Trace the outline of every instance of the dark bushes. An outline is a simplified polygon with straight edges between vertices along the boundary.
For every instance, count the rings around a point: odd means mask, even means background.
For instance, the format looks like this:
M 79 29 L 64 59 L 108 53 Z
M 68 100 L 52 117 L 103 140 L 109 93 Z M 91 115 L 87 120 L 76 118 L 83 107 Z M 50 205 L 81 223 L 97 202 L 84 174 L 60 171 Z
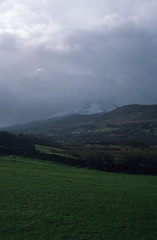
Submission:
M 18 136 L 5 131 L 0 131 L 0 146 L 5 148 L 8 149 L 13 149 L 11 150 L 16 149 L 14 150 L 18 149 L 22 149 L 29 150 L 27 149 L 34 150 L 35 150 L 35 148 L 34 144 L 29 141 L 24 135 L 20 135 Z
M 157 154 L 155 153 L 135 152 L 128 152 L 123 155 L 119 158 L 116 157 L 109 153 L 103 154 L 98 154 L 95 156 L 88 156 L 85 160 L 87 166 L 95 169 L 108 171 L 115 172 L 138 173 L 136 174 L 157 174 Z

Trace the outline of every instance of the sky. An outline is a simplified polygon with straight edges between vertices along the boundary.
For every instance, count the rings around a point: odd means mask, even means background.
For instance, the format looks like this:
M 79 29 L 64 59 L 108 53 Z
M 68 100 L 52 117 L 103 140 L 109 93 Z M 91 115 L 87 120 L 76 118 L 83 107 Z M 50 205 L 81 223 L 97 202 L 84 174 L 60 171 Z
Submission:
M 99 100 L 107 103 L 111 103 L 119 105 L 138 103 L 136 104 L 157 104 L 157 16 L 156 12 L 157 6 L 157 0 L 47 0 L 0 0 L 0 117 L 0 126 L 4 126 L 22 123 L 45 118 L 61 111 L 68 110 L 82 105 L 87 102 L 95 101 Z

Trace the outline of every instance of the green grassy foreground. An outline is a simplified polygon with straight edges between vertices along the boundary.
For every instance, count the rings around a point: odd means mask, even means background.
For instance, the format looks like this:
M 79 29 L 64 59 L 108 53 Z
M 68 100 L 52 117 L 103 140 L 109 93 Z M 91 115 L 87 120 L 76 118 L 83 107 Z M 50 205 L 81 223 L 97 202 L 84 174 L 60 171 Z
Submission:
M 13 156 L 6 157 L 0 156 L 0 239 L 7 240 L 54 240 L 136 240 L 155 240 L 157 235 L 157 176 L 147 176 L 137 175 L 117 174 L 85 169 L 74 168 L 66 166 Z

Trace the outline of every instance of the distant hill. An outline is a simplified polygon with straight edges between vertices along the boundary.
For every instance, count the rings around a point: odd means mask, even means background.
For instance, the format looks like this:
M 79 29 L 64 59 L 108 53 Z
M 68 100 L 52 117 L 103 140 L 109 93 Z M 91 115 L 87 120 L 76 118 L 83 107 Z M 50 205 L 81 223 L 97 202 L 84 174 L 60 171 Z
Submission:
M 100 117 L 97 122 L 97 126 L 99 126 L 99 129 L 104 129 L 104 139 L 115 139 L 118 141 L 135 141 L 149 143 L 156 143 L 157 141 L 157 104 L 151 105 L 142 105 L 134 104 L 132 105 L 128 105 L 120 107 Z
M 113 111 L 112 111 L 105 115 L 100 119 L 103 121 L 110 121 L 114 123 L 122 124 L 134 122 L 155 121 L 157 121 L 157 104 L 151 105 L 142 105 L 134 104 L 132 105 L 126 105 L 118 108 Z
M 76 113 L 64 115 L 64 117 L 54 118 L 54 117 L 44 120 L 30 123 L 19 126 L 8 128 L 7 130 L 14 132 L 20 133 L 21 132 L 25 133 L 42 134 L 48 135 L 53 137 L 57 140 L 76 141 L 96 141 L 100 142 L 112 140 L 110 141 L 140 141 L 151 142 L 155 143 L 157 140 L 157 104 L 151 105 L 142 105 L 134 104 L 132 105 L 127 105 L 120 107 L 108 112 L 104 112 L 91 114 L 80 114 Z

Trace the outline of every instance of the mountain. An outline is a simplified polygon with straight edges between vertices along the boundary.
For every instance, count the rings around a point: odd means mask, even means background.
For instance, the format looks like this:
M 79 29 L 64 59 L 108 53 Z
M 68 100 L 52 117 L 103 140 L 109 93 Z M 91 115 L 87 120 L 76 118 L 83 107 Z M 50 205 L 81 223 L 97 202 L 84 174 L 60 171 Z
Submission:
M 103 104 L 88 104 L 79 109 L 76 109 L 75 111 L 63 113 L 56 116 L 54 115 L 49 118 L 45 120 L 30 123 L 19 126 L 13 127 L 9 129 L 4 129 L 6 130 L 18 133 L 38 134 L 42 134 L 46 135 L 51 136 L 58 141 L 75 142 L 82 142 L 80 141 L 89 142 L 123 142 L 132 141 L 156 143 L 157 141 L 157 104 L 151 105 L 140 105 L 136 104 L 119 107 L 110 111 Z
M 104 104 L 104 103 L 100 101 L 95 101 L 97 102 L 92 102 L 88 103 L 82 107 L 76 109 L 72 111 L 67 111 L 59 113 L 56 114 L 49 117 L 48 119 L 59 118 L 61 118 L 73 115 L 89 115 L 105 113 L 112 111 L 112 110 L 117 108 L 117 106 L 113 104 Z

